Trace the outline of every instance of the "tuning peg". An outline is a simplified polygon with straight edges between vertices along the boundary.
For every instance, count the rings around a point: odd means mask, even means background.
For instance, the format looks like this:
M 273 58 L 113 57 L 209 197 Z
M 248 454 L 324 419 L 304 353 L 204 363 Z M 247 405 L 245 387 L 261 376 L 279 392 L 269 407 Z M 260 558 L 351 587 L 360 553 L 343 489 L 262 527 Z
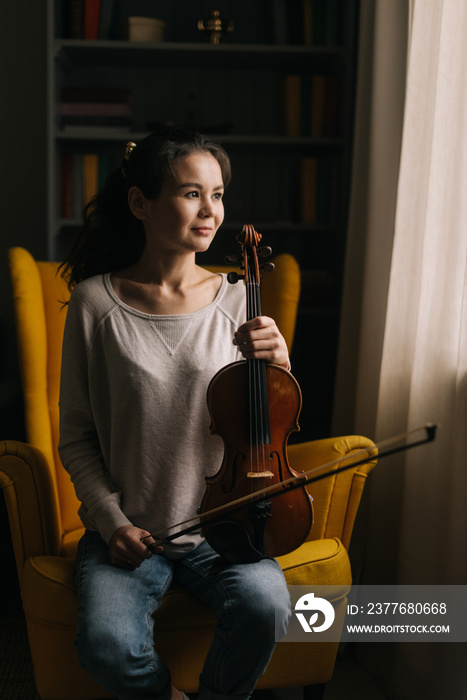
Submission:
M 235 264 L 241 262 L 242 258 L 239 255 L 235 254 L 231 254 L 233 255 L 229 255 L 225 256 L 224 261 L 227 264 Z
M 228 283 L 235 284 L 240 280 L 246 279 L 244 275 L 239 275 L 236 271 L 232 271 L 227 274 Z
M 262 246 L 258 248 L 258 253 L 260 257 L 269 257 L 272 253 L 272 248 L 268 246 Z
M 260 271 L 263 272 L 269 272 L 274 270 L 276 268 L 275 267 L 274 263 L 270 262 L 269 262 L 262 264 L 260 267 Z

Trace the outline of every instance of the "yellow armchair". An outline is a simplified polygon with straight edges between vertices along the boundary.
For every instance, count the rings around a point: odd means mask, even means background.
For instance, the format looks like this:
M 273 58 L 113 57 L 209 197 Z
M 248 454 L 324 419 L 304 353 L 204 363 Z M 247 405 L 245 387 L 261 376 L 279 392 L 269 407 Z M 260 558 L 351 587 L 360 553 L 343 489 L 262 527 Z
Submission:
M 28 444 L 12 441 L 0 442 L 0 485 L 4 489 L 37 689 L 42 700 L 94 700 L 110 697 L 80 666 L 73 645 L 76 615 L 76 596 L 73 580 L 75 550 L 84 529 L 77 515 L 78 504 L 72 484 L 58 457 L 58 400 L 62 337 L 67 308 L 61 305 L 67 296 L 66 286 L 57 273 L 57 263 L 38 262 L 23 248 L 12 248 L 9 255 L 18 333 L 19 359 L 22 376 Z M 296 551 L 279 559 L 289 585 L 331 584 L 340 586 L 337 605 L 344 606 L 351 579 L 350 563 L 347 550 L 366 477 L 374 466 L 373 462 L 310 485 L 314 501 L 315 520 L 309 540 Z M 158 652 L 171 669 L 174 685 L 188 692 L 195 692 L 203 662 L 212 637 L 215 621 L 211 610 L 175 586 L 170 590 L 156 616 L 158 627 Z M 308 699 L 322 696 L 324 685 L 332 676 L 338 643 L 315 642 L 311 643 L 279 643 L 268 668 L 257 688 L 305 686 Z M 300 272 L 296 261 L 288 254 L 275 259 L 276 272 L 265 276 L 262 283 L 263 312 L 275 318 L 290 348 L 293 339 L 300 288 Z M 337 459 L 343 460 L 357 450 L 373 446 L 371 441 L 358 435 L 290 445 L 289 452 L 290 465 L 298 470 L 306 470 Z

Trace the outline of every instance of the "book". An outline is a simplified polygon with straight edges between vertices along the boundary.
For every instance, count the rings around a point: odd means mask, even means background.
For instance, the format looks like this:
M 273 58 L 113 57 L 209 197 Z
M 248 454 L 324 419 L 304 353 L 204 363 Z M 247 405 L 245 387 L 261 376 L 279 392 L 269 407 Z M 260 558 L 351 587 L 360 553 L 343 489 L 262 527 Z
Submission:
M 338 76 L 326 75 L 315 75 L 313 76 L 304 76 L 302 80 L 300 111 L 301 115 L 301 124 L 300 131 L 302 135 L 317 138 L 329 138 L 336 137 L 338 130 L 340 84 Z
M 317 224 L 330 225 L 334 223 L 336 216 L 336 163 L 334 159 L 329 157 L 318 158 L 317 185 Z
M 286 3 L 286 7 L 287 17 L 286 15 L 287 29 L 288 43 L 293 45 L 302 44 L 304 43 L 304 30 L 303 15 L 301 1 L 297 2 L 289 2 Z
M 340 25 L 341 19 L 341 0 L 303 0 L 303 12 L 302 16 L 303 26 L 303 42 L 305 45 L 326 46 L 336 46 L 340 43 L 341 37 Z
M 308 46 L 311 46 L 313 43 L 313 27 L 312 0 L 303 0 L 303 43 Z
M 60 216 L 66 219 L 72 218 L 73 214 L 73 154 L 66 152 L 61 155 L 61 171 L 60 175 L 61 191 Z
M 104 40 L 109 40 L 114 38 L 114 26 L 116 19 L 115 14 L 115 0 L 101 0 L 99 17 L 98 38 Z
M 326 92 L 327 76 L 314 76 L 312 80 L 311 109 L 310 133 L 312 137 L 318 138 L 324 136 L 326 129 L 325 123 L 326 113 Z
M 84 0 L 68 0 L 64 9 L 64 32 L 66 37 L 72 39 L 82 39 L 84 32 Z
M 336 187 L 335 182 L 335 161 L 331 158 L 304 157 L 301 161 L 301 211 L 302 223 L 312 225 L 331 225 L 335 218 Z
M 325 104 L 324 127 L 323 136 L 336 137 L 341 131 L 341 127 L 342 123 L 341 118 L 342 115 L 341 104 L 342 89 L 341 80 L 338 76 L 327 76 L 326 80 L 325 95 Z
M 286 135 L 292 137 L 296 137 L 301 135 L 302 127 L 301 105 L 302 101 L 301 77 L 297 75 L 289 75 L 284 78 L 283 91 L 284 95 L 283 99 L 284 109 L 284 130 Z
M 341 28 L 340 24 L 341 18 L 341 0 L 326 0 L 326 7 L 324 27 L 324 44 L 328 46 L 338 46 L 341 40 Z
M 98 188 L 100 192 L 105 183 L 109 175 L 112 171 L 114 167 L 114 163 L 112 157 L 108 154 L 100 154 L 98 161 Z
M 277 44 L 288 44 L 288 28 L 287 13 L 286 0 L 273 0 L 273 41 Z
M 83 155 L 79 153 L 74 153 L 73 156 L 72 181 L 72 217 L 77 220 L 81 220 L 83 213 L 84 202 L 83 187 Z
M 316 158 L 312 157 L 304 157 L 301 162 L 301 219 L 304 224 L 317 224 L 317 200 L 318 162 Z
M 62 87 L 60 91 L 60 98 L 62 102 L 96 102 L 100 103 L 107 102 L 125 102 L 131 100 L 131 90 L 127 88 L 84 87 Z
M 99 29 L 100 0 L 84 0 L 83 36 L 85 40 L 94 40 L 98 39 Z
M 83 155 L 83 201 L 85 207 L 98 190 L 98 157 L 97 153 L 87 153 Z
M 78 221 L 82 219 L 84 207 L 97 192 L 101 190 L 107 178 L 115 167 L 118 159 L 112 154 L 108 153 L 100 154 L 92 153 L 66 152 L 61 155 L 59 178 L 61 184 L 60 199 L 60 217 L 67 219 L 73 219 Z
M 62 102 L 60 106 L 60 113 L 62 117 L 128 117 L 130 113 L 128 104 L 124 102 Z
M 68 117 L 62 117 L 61 124 L 62 131 L 66 131 L 75 127 L 102 127 L 104 131 L 106 127 L 112 129 L 119 128 L 123 130 L 128 130 L 130 126 L 130 119 L 126 117 L 96 116 L 70 116 Z
M 59 110 L 61 128 L 65 130 L 69 127 L 86 126 L 130 127 L 132 120 L 132 101 L 131 92 L 127 89 L 63 88 L 60 95 L 61 99 Z

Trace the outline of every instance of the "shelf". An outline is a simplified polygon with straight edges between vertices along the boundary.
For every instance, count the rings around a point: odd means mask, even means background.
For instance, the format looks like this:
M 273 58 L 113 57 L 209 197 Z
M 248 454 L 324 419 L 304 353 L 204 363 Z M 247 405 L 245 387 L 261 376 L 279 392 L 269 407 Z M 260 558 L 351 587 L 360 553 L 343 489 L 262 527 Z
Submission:
M 160 42 L 155 43 L 120 41 L 109 41 L 55 40 L 55 55 L 60 62 L 84 65 L 106 65 L 110 67 L 140 67 L 197 68 L 201 67 L 213 69 L 226 68 L 232 69 L 303 70 L 311 69 L 330 73 L 342 70 L 347 61 L 345 50 L 339 47 L 314 47 L 290 45 L 225 44 L 215 45 L 209 44 Z
M 358 30 L 358 0 L 321 1 L 315 5 L 328 5 L 338 12 L 337 24 L 319 45 L 260 43 L 275 35 L 265 28 L 271 23 L 274 4 L 248 15 L 248 32 L 233 35 L 217 46 L 177 25 L 178 17 L 186 18 L 187 2 L 172 0 L 165 9 L 172 19 L 172 31 L 163 43 L 143 43 L 120 40 L 63 39 L 53 33 L 64 29 L 63 0 L 47 0 L 48 37 L 47 130 L 47 189 L 49 259 L 63 259 L 83 224 L 82 207 L 84 203 L 83 156 L 92 153 L 98 155 L 97 174 L 120 165 L 127 140 L 138 143 L 161 123 L 197 124 L 210 138 L 223 144 L 230 156 L 234 175 L 225 196 L 226 217 L 220 232 L 203 256 L 204 264 L 217 265 L 237 250 L 236 236 L 246 222 L 252 223 L 276 256 L 284 252 L 295 256 L 302 272 L 300 306 L 292 363 L 305 395 L 319 397 L 307 404 L 302 424 L 307 440 L 328 431 L 339 317 L 349 200 Z M 61 89 L 66 88 L 123 88 L 131 91 L 131 117 L 123 127 L 70 125 L 61 130 Z M 131 3 L 119 3 L 119 25 Z M 299 37 L 313 36 L 313 23 Z M 286 35 L 294 41 L 300 33 L 290 32 Z M 323 408 L 322 396 L 329 397 Z M 315 342 L 308 342 L 311 331 Z M 296 3 L 298 13 L 303 3 Z
M 283 135 L 207 134 L 212 138 L 226 145 L 233 146 L 290 148 L 312 150 L 317 153 L 323 151 L 328 153 L 338 150 L 344 146 L 343 139 L 300 137 L 290 137 Z M 73 127 L 65 131 L 57 130 L 55 138 L 60 141 L 68 142 L 72 141 L 105 142 L 111 143 L 113 142 L 140 141 L 149 134 L 150 130 L 137 132 L 126 130 L 119 130 L 108 127 Z

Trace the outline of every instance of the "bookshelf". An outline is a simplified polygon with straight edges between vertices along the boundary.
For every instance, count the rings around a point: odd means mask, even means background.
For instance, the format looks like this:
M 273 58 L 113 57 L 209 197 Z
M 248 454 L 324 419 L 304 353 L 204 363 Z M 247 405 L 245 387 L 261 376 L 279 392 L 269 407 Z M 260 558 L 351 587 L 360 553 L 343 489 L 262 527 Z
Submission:
M 300 314 L 293 360 L 295 373 L 301 384 L 309 362 L 317 366 L 324 388 L 311 381 L 310 393 L 323 393 L 331 403 L 345 244 L 352 140 L 354 83 L 358 6 L 358 0 L 281 0 L 222 2 L 214 4 L 234 17 L 234 29 L 219 46 L 211 44 L 197 31 L 197 19 L 206 15 L 206 2 L 114 2 L 121 13 L 113 29 L 95 39 L 72 38 L 63 0 L 47 0 L 48 14 L 48 252 L 50 259 L 61 259 L 81 222 L 80 211 L 90 185 L 83 187 L 84 162 L 94 159 L 94 181 L 100 180 L 98 171 L 120 163 L 127 140 L 138 141 L 159 124 L 173 122 L 193 124 L 220 141 L 231 155 L 234 176 L 225 197 L 226 220 L 210 251 L 202 259 L 206 264 L 222 262 L 225 254 L 236 252 L 235 233 L 246 223 L 253 223 L 276 254 L 286 251 L 296 256 L 303 272 Z M 131 91 L 130 122 L 121 126 L 104 120 L 95 124 L 70 120 L 64 127 L 63 108 L 65 89 L 97 89 Z M 128 41 L 119 27 L 128 13 L 150 12 L 166 21 L 166 40 L 155 43 Z M 313 423 L 318 434 L 324 434 L 331 408 L 321 404 L 301 421 Z M 317 328 L 316 338 L 310 336 L 310 327 Z M 100 0 L 108 10 L 112 3 Z

